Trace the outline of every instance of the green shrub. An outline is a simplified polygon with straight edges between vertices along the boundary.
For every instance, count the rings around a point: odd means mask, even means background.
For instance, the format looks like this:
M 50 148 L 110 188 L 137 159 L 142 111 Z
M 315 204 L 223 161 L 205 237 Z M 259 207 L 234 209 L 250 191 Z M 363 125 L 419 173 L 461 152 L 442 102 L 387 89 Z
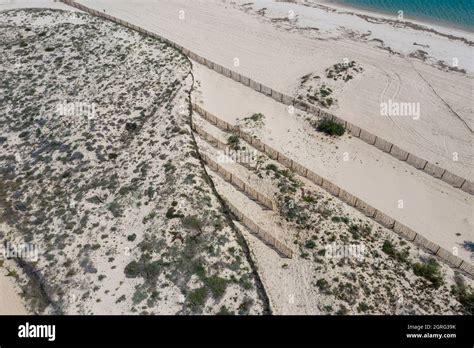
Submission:
M 350 312 L 349 311 L 343 304 L 340 304 L 340 308 L 339 309 L 336 313 L 336 315 L 346 315 Z
M 367 224 L 366 224 L 362 226 L 361 224 L 360 228 L 361 226 L 361 232 L 365 235 L 369 235 L 372 231 L 372 226 L 371 226 Z
M 184 227 L 193 230 L 201 231 L 203 223 L 195 216 L 186 216 L 186 217 L 182 219 L 183 228 Z
M 368 306 L 365 302 L 361 302 L 358 306 L 357 310 L 359 311 L 357 312 L 366 312 L 370 309 L 369 304 Z
M 429 259 L 427 263 L 417 263 L 413 265 L 413 270 L 415 275 L 422 277 L 426 279 L 431 282 L 432 286 L 435 288 L 439 288 L 443 283 L 443 277 L 440 270 L 440 266 L 435 259 Z
M 213 297 L 217 299 L 222 297 L 224 295 L 227 285 L 227 280 L 223 278 L 221 278 L 217 276 L 211 276 L 206 279 L 205 282 L 207 286 L 211 291 Z
M 147 293 L 144 291 L 140 289 L 137 289 L 134 294 L 132 298 L 133 304 L 136 305 L 140 303 L 147 298 Z
M 206 301 L 208 292 L 206 288 L 205 287 L 201 287 L 190 292 L 188 296 L 188 300 L 191 307 L 194 308 L 199 307 L 204 305 Z
M 394 256 L 396 252 L 396 250 L 394 246 L 389 240 L 385 240 L 383 245 L 382 247 L 382 251 L 390 256 Z
M 264 120 L 265 116 L 261 113 L 256 113 L 252 115 L 252 116 L 244 118 L 243 120 L 245 124 L 252 126 L 260 127 L 264 125 Z
M 145 263 L 142 261 L 136 262 L 138 261 L 132 261 L 125 267 L 124 271 L 127 278 L 135 278 L 139 276 L 143 277 L 147 280 L 154 279 L 160 274 L 163 268 L 164 264 L 162 261 L 156 261 Z
M 316 245 L 316 244 L 313 240 L 309 240 L 305 243 L 305 247 L 311 249 L 313 249 Z
M 184 215 L 178 212 L 177 214 L 176 211 L 174 207 L 170 207 L 167 211 L 166 216 L 168 219 L 179 218 L 183 218 L 184 216 Z
M 125 267 L 124 271 L 126 275 L 127 278 L 135 278 L 140 274 L 141 268 L 137 262 L 136 261 L 132 261 Z
M 266 166 L 266 170 L 275 171 L 273 172 L 278 172 L 278 167 L 274 164 L 269 164 Z
M 108 209 L 112 214 L 115 218 L 121 217 L 122 213 L 123 210 L 118 202 L 114 201 L 115 202 L 111 202 L 107 207 Z
M 321 96 L 323 97 L 327 97 L 328 96 L 332 93 L 332 89 L 328 87 L 324 86 L 322 86 L 319 91 Z
M 246 290 L 252 289 L 253 287 L 253 285 L 251 281 L 249 276 L 246 274 L 245 274 L 240 278 L 239 282 L 242 287 Z
M 145 275 L 146 279 L 156 278 L 160 273 L 163 267 L 163 263 L 160 261 L 154 261 L 145 265 L 144 270 Z
M 399 261 L 404 262 L 406 261 L 410 253 L 406 250 L 399 252 L 401 251 L 396 250 L 395 246 L 389 240 L 385 240 L 383 245 L 382 247 L 382 251 L 391 257 Z
M 194 274 L 196 274 L 201 280 L 206 278 L 206 272 L 204 266 L 200 263 L 196 263 L 198 264 L 194 264 L 193 268 Z
M 316 281 L 316 285 L 321 292 L 325 294 L 329 294 L 331 292 L 330 290 L 330 286 L 327 280 L 323 278 L 320 279 Z
M 239 148 L 238 144 L 239 146 L 240 139 L 238 135 L 233 134 L 229 136 L 227 140 L 227 143 L 231 149 L 238 150 Z
M 307 196 L 303 196 L 303 201 L 307 202 L 308 203 L 312 203 L 312 204 L 316 203 L 316 199 L 313 196 L 309 195 L 305 195 Z
M 316 129 L 319 131 L 331 136 L 341 136 L 344 134 L 345 130 L 344 126 L 341 124 L 328 119 L 324 119 L 318 123 Z
M 354 239 L 359 240 L 361 236 L 360 233 L 359 226 L 354 224 L 351 224 L 349 227 L 349 231 Z
M 196 263 L 193 267 L 194 275 L 195 273 L 204 284 L 206 288 L 210 290 L 214 298 L 218 299 L 224 295 L 227 286 L 228 280 L 217 276 L 213 276 L 207 277 L 206 275 L 206 271 L 204 267 L 201 263 Z
M 232 315 L 236 314 L 234 312 L 229 310 L 226 306 L 222 306 L 217 314 L 218 315 L 225 316 Z
M 255 122 L 260 121 L 262 121 L 264 117 L 265 116 L 261 113 L 256 113 L 254 114 L 248 118 L 246 119 L 249 119 Z
M 168 162 L 164 164 L 165 173 L 166 172 L 174 172 L 176 170 L 176 166 L 175 166 L 170 162 L 172 161 L 168 161 Z
M 461 304 L 468 315 L 474 315 L 474 289 L 471 287 L 465 284 L 464 280 L 460 274 L 455 274 L 455 285 L 452 285 L 451 290 L 451 294 L 455 296 L 456 298 Z

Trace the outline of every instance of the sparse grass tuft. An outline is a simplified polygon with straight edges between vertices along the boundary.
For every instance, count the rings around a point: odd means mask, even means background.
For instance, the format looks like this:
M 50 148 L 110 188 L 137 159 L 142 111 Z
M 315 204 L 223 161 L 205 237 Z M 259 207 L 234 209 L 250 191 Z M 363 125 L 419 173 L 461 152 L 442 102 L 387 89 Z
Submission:
M 401 251 L 401 252 L 397 250 L 396 249 L 392 242 L 388 241 L 390 240 L 385 240 L 383 245 L 382 247 L 382 251 L 393 258 L 399 261 L 404 262 L 407 260 L 409 254 L 407 250 Z
M 227 286 L 227 280 L 223 278 L 221 278 L 217 276 L 212 276 L 208 278 L 207 277 L 205 283 L 206 285 L 210 290 L 214 298 L 217 299 L 221 298 L 224 294 Z
M 187 216 L 182 219 L 182 223 L 183 227 L 193 230 L 201 231 L 203 225 L 202 221 L 195 216 Z
M 188 299 L 190 307 L 194 310 L 198 309 L 198 308 L 203 306 L 205 304 L 207 297 L 208 291 L 205 287 L 201 287 L 192 291 L 188 294 Z

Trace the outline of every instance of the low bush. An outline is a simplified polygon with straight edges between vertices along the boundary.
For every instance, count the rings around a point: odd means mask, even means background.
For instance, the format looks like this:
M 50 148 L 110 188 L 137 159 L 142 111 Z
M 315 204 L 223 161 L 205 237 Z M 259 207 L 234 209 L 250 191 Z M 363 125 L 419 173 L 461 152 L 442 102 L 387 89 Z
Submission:
M 471 287 L 465 284 L 464 280 L 460 274 L 456 274 L 455 279 L 455 285 L 451 285 L 451 294 L 455 296 L 456 298 L 461 304 L 468 315 L 474 315 L 474 289 Z
M 399 261 L 405 262 L 408 258 L 409 254 L 407 250 L 401 251 L 401 252 L 397 250 L 396 249 L 392 242 L 388 241 L 390 240 L 385 240 L 383 245 L 382 247 L 382 251 L 393 258 Z
M 188 300 L 191 307 L 195 309 L 204 305 L 206 301 L 208 292 L 206 288 L 205 287 L 201 287 L 190 292 L 188 296 Z
M 422 277 L 426 279 L 431 283 L 434 288 L 439 288 L 443 283 L 443 277 L 440 270 L 440 266 L 435 259 L 429 259 L 427 263 L 417 263 L 413 265 L 413 270 L 415 275 Z
M 371 307 L 364 302 L 361 302 L 358 306 L 357 308 L 358 312 L 364 312 L 364 313 L 368 311 L 370 308 Z
M 195 216 L 186 216 L 186 217 L 182 219 L 183 228 L 184 227 L 193 230 L 201 231 L 201 229 L 203 225 L 202 221 L 200 220 Z
M 218 315 L 225 316 L 232 315 L 236 314 L 234 312 L 229 310 L 226 306 L 221 306 L 221 307 L 218 313 L 216 314 Z
M 227 140 L 227 143 L 231 149 L 238 150 L 239 148 L 239 144 L 240 140 L 238 135 L 233 134 L 229 136 Z
M 219 299 L 220 298 L 224 295 L 227 285 L 227 280 L 223 278 L 221 278 L 217 276 L 212 276 L 207 278 L 205 282 L 208 288 L 210 289 L 212 294 L 215 299 Z
M 316 129 L 319 131 L 331 136 L 341 136 L 345 133 L 345 129 L 343 125 L 339 123 L 332 121 L 333 120 L 324 119 L 317 124 Z
M 316 281 L 316 285 L 320 291 L 320 292 L 325 294 L 329 294 L 331 293 L 330 288 L 329 282 L 326 279 L 322 278 Z
M 307 202 L 308 203 L 313 203 L 313 204 L 317 202 L 317 201 L 313 196 L 307 195 L 302 197 L 303 201 Z
M 127 278 L 135 278 L 139 275 L 141 271 L 141 267 L 139 265 L 136 261 L 132 261 L 125 267 L 124 271 Z

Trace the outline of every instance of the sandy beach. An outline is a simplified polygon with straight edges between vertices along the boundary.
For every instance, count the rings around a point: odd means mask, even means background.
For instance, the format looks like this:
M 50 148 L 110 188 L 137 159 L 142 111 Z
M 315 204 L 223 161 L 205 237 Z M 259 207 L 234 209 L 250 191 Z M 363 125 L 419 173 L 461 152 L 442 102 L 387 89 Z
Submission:
M 0 144 L 17 156 L 13 160 L 5 154 L 0 215 L 9 228 L 0 229 L 0 241 L 32 242 L 45 252 L 38 262 L 23 264 L 26 273 L 6 278 L 7 267 L 0 267 L 0 314 L 173 314 L 460 314 L 467 309 L 463 291 L 473 285 L 474 196 L 402 161 L 349 133 L 331 137 L 315 129 L 320 119 L 314 114 L 290 107 L 200 64 L 170 45 L 103 18 L 60 11 L 20 11 L 11 15 L 1 10 L 32 7 L 75 10 L 65 4 L 47 0 L 13 0 L 0 3 L 0 24 L 11 31 L 1 43 L 6 47 L 1 57 L 8 65 L 9 98 L 22 103 L 0 105 L 6 116 L 0 123 L 5 129 Z M 199 55 L 275 90 L 312 104 L 462 178 L 474 181 L 474 115 L 472 104 L 474 34 L 460 29 L 419 21 L 402 22 L 388 15 L 346 7 L 327 1 L 230 1 L 78 0 L 81 4 L 151 31 Z M 44 118 L 58 101 L 73 97 L 96 105 L 100 118 Z M 257 165 L 223 161 L 221 148 L 255 151 Z M 36 91 L 25 96 L 26 65 L 13 59 L 17 48 L 29 61 L 43 60 L 33 68 Z M 331 255 L 331 244 L 363 246 L 363 257 Z M 373 208 L 372 215 L 340 197 L 342 191 Z M 38 111 L 39 123 L 20 124 L 22 114 L 32 108 Z M 306 175 L 311 171 L 337 187 L 338 194 Z M 433 261 L 436 274 L 430 279 L 419 270 Z M 408 238 L 393 227 L 399 222 L 418 237 Z M 226 127 L 210 120 L 203 110 L 220 118 Z M 386 224 L 375 218 L 380 213 L 392 221 Z M 54 134 L 55 142 L 45 141 L 47 134 Z M 280 154 L 272 158 L 267 146 Z M 419 247 L 434 243 L 436 250 Z M 40 180 L 28 176 L 35 169 Z M 33 54 L 44 49 L 44 58 Z M 293 163 L 305 168 L 303 175 Z M 441 248 L 449 257 L 440 257 Z M 419 236 L 427 243 L 416 243 Z M 457 256 L 453 264 L 448 255 Z
M 28 313 L 23 302 L 19 293 L 19 289 L 15 285 L 15 283 L 11 277 L 6 276 L 7 272 L 4 268 L 0 268 L 0 315 L 24 315 Z
M 300 78 L 310 73 L 320 76 L 324 75 L 326 69 L 346 58 L 356 61 L 364 68 L 364 73 L 348 83 L 335 84 L 337 102 L 331 112 L 427 160 L 466 178 L 472 178 L 474 165 L 471 140 L 474 120 L 470 100 L 473 66 L 469 44 L 431 33 L 405 27 L 395 28 L 390 24 L 374 23 L 350 14 L 340 14 L 299 4 L 268 1 L 258 1 L 248 6 L 216 2 L 198 2 L 188 1 L 154 2 L 145 0 L 123 1 L 85 1 L 80 2 L 93 8 L 99 9 L 153 31 L 219 64 L 226 66 L 282 92 L 297 95 Z M 419 103 L 421 111 L 419 119 L 398 116 L 388 117 L 380 116 L 380 103 L 391 101 Z M 450 67 L 453 58 L 457 59 L 459 68 L 467 70 L 467 74 L 444 71 L 434 66 L 435 62 L 442 61 Z M 424 60 L 409 57 L 419 49 L 426 51 Z M 292 9 L 297 15 L 296 20 L 290 21 L 284 20 Z M 459 31 L 452 29 L 449 33 L 462 35 Z M 472 42 L 472 34 L 462 33 Z M 184 15 L 184 19 L 179 19 L 180 10 Z M 238 67 L 233 66 L 237 57 Z M 264 7 L 265 12 L 257 12 Z
M 357 15 L 368 16 L 388 19 L 399 20 L 398 16 L 398 12 L 392 13 L 394 12 L 380 10 L 373 8 L 371 9 L 363 7 L 359 7 L 346 2 L 343 3 L 337 0 L 306 0 L 307 3 L 311 3 L 323 7 L 325 6 L 332 9 L 336 9 L 341 12 L 352 13 L 350 14 Z M 421 18 L 416 15 L 411 14 L 403 19 L 407 21 L 407 22 L 426 27 L 435 29 L 445 33 L 450 33 L 459 37 L 463 37 L 473 33 L 469 29 L 461 25 L 432 18 L 433 19 Z

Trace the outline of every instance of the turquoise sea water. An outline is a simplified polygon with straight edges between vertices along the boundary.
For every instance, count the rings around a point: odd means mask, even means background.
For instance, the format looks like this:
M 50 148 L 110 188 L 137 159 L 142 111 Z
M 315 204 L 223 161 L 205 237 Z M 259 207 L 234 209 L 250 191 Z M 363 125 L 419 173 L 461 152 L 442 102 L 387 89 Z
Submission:
M 336 0 L 335 2 L 374 11 L 393 14 L 395 17 L 399 10 L 403 10 L 405 19 L 418 19 L 427 21 L 456 27 L 466 29 L 470 31 L 474 31 L 474 0 Z

